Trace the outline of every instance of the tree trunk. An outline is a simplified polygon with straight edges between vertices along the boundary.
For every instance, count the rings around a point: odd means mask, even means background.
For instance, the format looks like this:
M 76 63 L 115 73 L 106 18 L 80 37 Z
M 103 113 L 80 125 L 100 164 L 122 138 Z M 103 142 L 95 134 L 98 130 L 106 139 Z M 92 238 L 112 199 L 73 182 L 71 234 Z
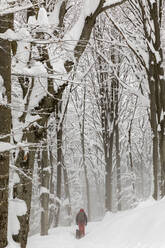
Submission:
M 32 181 L 34 165 L 36 150 L 36 146 L 30 146 L 26 155 L 25 151 L 21 148 L 17 156 L 16 165 L 22 172 L 18 172 L 18 174 L 20 178 L 20 182 L 14 186 L 13 196 L 25 201 L 27 207 L 27 211 L 25 215 L 21 216 L 18 217 L 20 223 L 20 227 L 19 234 L 13 236 L 13 239 L 21 244 L 21 248 L 25 248 L 26 246 L 28 233 L 29 231 L 29 222 L 31 206 L 32 188 Z M 40 139 L 44 133 L 43 129 L 40 134 L 36 128 L 36 127 L 31 126 L 28 131 L 25 135 L 27 142 L 31 143 L 38 143 Z
M 150 51 L 149 74 L 148 73 L 149 80 L 150 96 L 150 100 L 151 122 L 151 126 L 153 134 L 153 166 L 154 184 L 154 190 L 153 195 L 154 199 L 158 200 L 159 198 L 159 191 L 158 193 L 159 188 L 158 175 L 158 171 L 160 167 L 159 147 L 158 125 L 157 118 L 158 110 L 156 101 L 158 100 L 157 97 L 160 97 L 156 94 L 158 94 L 158 85 L 157 87 L 158 82 L 155 82 L 153 81 L 155 77 L 155 69 L 154 71 L 155 63 L 154 56 Z
M 82 124 L 80 125 L 81 131 L 81 138 L 82 154 L 82 164 L 84 169 L 84 173 L 86 190 L 87 208 L 88 215 L 88 219 L 89 221 L 91 220 L 90 205 L 91 205 L 90 200 L 90 194 L 89 183 L 87 169 L 86 161 L 85 156 L 85 109 L 86 103 L 85 105 L 86 95 L 86 87 L 84 87 L 84 91 L 83 104 L 83 111 Z
M 0 100 L 1 98 L 0 107 L 0 136 L 5 138 L 0 138 L 0 142 L 6 142 L 10 143 L 11 121 L 11 111 L 10 107 L 11 101 L 11 51 L 10 42 L 5 40 L 0 39 L 0 82 L 1 86 L 0 91 Z M 8 214 L 8 194 L 9 172 L 9 166 L 10 160 L 9 155 L 11 154 L 7 151 L 0 154 L 0 210 L 0 247 L 3 248 L 7 246 L 7 234 Z M 0 17 L 0 33 L 5 32 L 8 28 L 12 28 L 13 22 L 13 15 L 6 15 Z
M 72 208 L 71 207 L 71 199 L 69 186 L 68 175 L 66 166 L 65 165 L 63 171 L 64 181 L 65 197 L 66 200 L 67 198 L 68 202 L 66 205 L 66 207 L 69 221 L 68 219 L 68 222 L 69 226 L 71 223 Z
M 50 167 L 48 162 L 48 158 L 47 143 L 45 143 L 45 146 L 42 151 L 42 160 L 41 167 L 42 165 L 41 174 L 41 189 L 42 191 L 40 196 L 42 212 L 41 213 L 41 235 L 48 235 L 49 219 L 49 194 L 50 176 Z
M 119 142 L 119 131 L 118 124 L 117 122 L 115 129 L 115 137 L 116 153 L 116 163 L 117 167 L 116 165 L 117 171 L 117 190 L 118 198 L 117 196 L 118 200 L 118 210 L 121 211 L 122 209 L 121 199 L 122 195 L 121 177 L 120 159 L 120 155 Z
M 51 169 L 50 167 L 51 172 L 50 179 L 50 191 L 49 204 L 50 208 L 49 213 L 49 227 L 50 229 L 52 224 L 54 228 L 55 220 L 55 213 L 56 215 L 55 210 L 55 190 L 54 173 L 53 158 L 52 150 L 51 147 L 49 152 L 50 158 L 50 165 Z
M 62 137 L 63 133 L 62 128 L 62 124 L 60 122 L 60 117 L 62 105 L 61 98 L 60 99 L 56 107 L 56 124 L 57 142 L 57 175 L 56 192 L 56 205 L 57 209 L 56 218 L 56 226 L 58 226 L 59 225 L 60 209 L 61 191 L 62 179 Z
M 119 118 L 119 109 L 118 104 L 119 96 L 118 98 L 119 92 L 119 83 L 116 78 L 116 82 L 115 99 L 115 125 L 114 129 L 115 133 L 115 138 L 116 156 L 116 160 L 117 178 L 117 198 L 118 202 L 117 207 L 118 205 L 118 210 L 120 211 L 122 210 L 121 199 L 122 194 L 121 189 L 122 191 L 121 182 L 121 172 L 120 155 L 120 143 L 119 138 L 120 140 L 119 133 L 119 124 L 118 126 Z

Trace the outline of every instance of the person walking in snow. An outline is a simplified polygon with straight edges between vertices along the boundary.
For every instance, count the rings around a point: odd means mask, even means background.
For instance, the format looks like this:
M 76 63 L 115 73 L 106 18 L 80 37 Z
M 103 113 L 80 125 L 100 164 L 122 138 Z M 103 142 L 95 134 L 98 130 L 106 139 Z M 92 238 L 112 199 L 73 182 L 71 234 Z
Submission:
M 87 225 L 87 216 L 84 210 L 85 209 L 80 209 L 80 210 L 77 215 L 76 218 L 76 224 L 78 225 L 79 229 L 80 238 L 84 236 L 85 234 L 85 225 Z

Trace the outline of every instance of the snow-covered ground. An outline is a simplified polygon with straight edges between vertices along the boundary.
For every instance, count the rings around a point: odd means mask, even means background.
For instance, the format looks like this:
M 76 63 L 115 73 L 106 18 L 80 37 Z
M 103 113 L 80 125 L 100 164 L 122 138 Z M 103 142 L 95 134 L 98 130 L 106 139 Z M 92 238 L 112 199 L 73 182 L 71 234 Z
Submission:
M 96 222 L 88 223 L 86 230 L 86 236 L 80 240 L 75 240 L 75 234 L 76 226 L 66 227 L 61 227 L 54 229 L 50 230 L 49 235 L 42 237 L 38 235 L 33 236 L 29 238 L 27 248 L 165 248 L 165 199 L 160 200 L 162 201 L 156 202 L 152 199 L 142 203 L 136 208 L 131 210 L 123 211 L 119 213 L 108 213 L 105 217 L 101 222 Z

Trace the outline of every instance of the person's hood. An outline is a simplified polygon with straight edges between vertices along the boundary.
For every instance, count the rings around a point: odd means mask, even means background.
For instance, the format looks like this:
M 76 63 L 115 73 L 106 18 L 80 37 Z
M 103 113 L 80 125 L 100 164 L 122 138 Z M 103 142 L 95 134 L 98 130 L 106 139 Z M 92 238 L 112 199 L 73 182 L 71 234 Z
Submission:
M 84 212 L 84 209 L 80 209 L 80 212 Z

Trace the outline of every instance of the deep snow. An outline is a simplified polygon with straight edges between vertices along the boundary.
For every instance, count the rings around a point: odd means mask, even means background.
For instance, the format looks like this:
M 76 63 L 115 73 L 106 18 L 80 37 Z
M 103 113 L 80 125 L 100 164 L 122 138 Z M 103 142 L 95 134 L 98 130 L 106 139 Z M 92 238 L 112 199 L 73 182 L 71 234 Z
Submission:
M 117 213 L 107 213 L 104 219 L 100 222 L 95 222 L 89 223 L 86 229 L 86 236 L 80 240 L 75 240 L 75 234 L 76 226 L 66 227 L 61 227 L 54 229 L 50 230 L 49 235 L 42 237 L 38 235 L 33 236 L 28 239 L 28 244 L 27 248 L 165 248 L 165 198 L 157 202 L 151 199 L 147 201 L 140 204 L 137 208 Z

